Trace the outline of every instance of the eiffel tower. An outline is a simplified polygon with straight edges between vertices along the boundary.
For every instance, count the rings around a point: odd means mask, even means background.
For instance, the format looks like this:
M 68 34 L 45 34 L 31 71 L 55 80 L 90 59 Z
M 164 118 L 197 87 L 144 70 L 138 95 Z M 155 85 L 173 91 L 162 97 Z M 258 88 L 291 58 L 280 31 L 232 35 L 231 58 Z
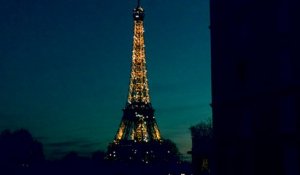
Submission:
M 162 138 L 154 115 L 154 110 L 150 101 L 148 81 L 147 76 L 146 63 L 144 39 L 144 26 L 143 26 L 145 14 L 143 9 L 140 4 L 140 0 L 138 0 L 137 7 L 133 9 L 134 28 L 133 45 L 131 69 L 128 97 L 123 113 L 122 119 L 114 140 L 108 147 L 107 155 L 107 159 L 125 161 L 141 161 L 145 163 L 160 159 L 166 159 L 170 153 L 171 154 L 170 150 Z
M 134 26 L 133 49 L 131 70 L 130 79 L 129 91 L 128 95 L 128 99 L 123 112 L 123 117 L 118 131 L 116 135 L 115 141 L 119 142 L 123 140 L 131 140 L 139 142 L 147 142 L 155 140 L 157 141 L 160 140 L 160 134 L 154 115 L 154 110 L 151 105 L 150 100 L 148 83 L 146 65 L 145 51 L 144 38 L 144 29 L 143 25 L 144 15 L 144 10 L 140 5 L 138 0 L 138 6 L 133 10 Z

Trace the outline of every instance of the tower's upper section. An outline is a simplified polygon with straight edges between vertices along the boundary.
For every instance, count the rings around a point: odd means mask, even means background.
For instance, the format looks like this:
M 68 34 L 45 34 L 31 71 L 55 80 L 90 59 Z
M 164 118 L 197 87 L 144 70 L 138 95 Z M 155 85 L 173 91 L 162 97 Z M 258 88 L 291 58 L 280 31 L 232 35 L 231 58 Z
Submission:
M 138 0 L 138 5 L 134 10 L 133 16 L 134 18 L 134 33 L 133 40 L 132 61 L 131 68 L 130 81 L 128 99 L 128 103 L 131 104 L 133 103 L 146 104 L 150 103 L 150 101 L 148 83 L 146 65 L 145 49 L 144 38 L 144 27 L 143 25 L 144 11 L 140 5 Z
M 136 8 L 134 8 L 133 12 L 133 16 L 134 20 L 139 21 L 143 21 L 144 17 L 145 16 L 144 11 L 140 4 L 140 0 L 138 0 L 138 3 Z
M 145 143 L 152 141 L 160 141 L 161 139 L 160 133 L 154 116 L 154 110 L 150 102 L 149 89 L 148 84 L 146 64 L 145 48 L 144 39 L 144 28 L 143 23 L 144 11 L 140 6 L 138 0 L 138 6 L 134 10 L 134 27 L 133 38 L 132 57 L 130 79 L 129 89 L 127 102 L 125 107 L 123 110 L 123 115 L 121 124 L 115 138 L 115 143 L 119 143 L 121 141 L 133 141 L 138 143 L 141 142 Z

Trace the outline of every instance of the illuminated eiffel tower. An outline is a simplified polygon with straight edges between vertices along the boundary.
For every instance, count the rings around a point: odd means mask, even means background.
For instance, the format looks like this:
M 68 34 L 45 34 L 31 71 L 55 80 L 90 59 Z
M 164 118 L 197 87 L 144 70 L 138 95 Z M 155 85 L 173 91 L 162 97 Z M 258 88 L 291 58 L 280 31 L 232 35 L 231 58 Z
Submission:
M 154 115 L 154 110 L 151 105 L 150 101 L 146 65 L 145 51 L 144 38 L 144 29 L 143 25 L 144 15 L 144 10 L 140 5 L 138 0 L 138 6 L 134 9 L 133 13 L 134 23 L 134 28 L 133 47 L 132 60 L 129 89 L 128 98 L 125 108 L 123 112 L 123 117 L 118 131 L 116 135 L 115 142 L 126 141 L 130 140 L 138 142 L 143 142 L 156 141 L 160 140 L 160 134 Z
M 107 159 L 113 160 L 130 161 L 141 161 L 147 163 L 152 161 L 150 160 L 164 159 L 167 157 L 162 152 L 170 155 L 170 151 L 162 139 L 158 127 L 154 114 L 154 110 L 150 101 L 146 64 L 144 38 L 144 10 L 140 5 L 140 0 L 138 0 L 138 6 L 133 10 L 134 28 L 133 47 L 130 80 L 128 98 L 124 109 L 123 110 L 123 116 L 114 140 L 108 147 L 107 155 Z

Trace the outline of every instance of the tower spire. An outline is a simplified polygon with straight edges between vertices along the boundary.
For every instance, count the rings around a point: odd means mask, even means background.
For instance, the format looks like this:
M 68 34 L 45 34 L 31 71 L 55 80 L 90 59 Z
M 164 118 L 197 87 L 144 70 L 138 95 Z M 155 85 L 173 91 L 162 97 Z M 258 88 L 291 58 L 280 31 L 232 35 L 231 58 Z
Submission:
M 143 23 L 144 15 L 144 11 L 142 7 L 138 7 L 136 8 L 135 8 L 133 13 L 134 21 L 134 31 L 133 42 L 132 59 L 131 70 L 130 79 L 130 83 L 128 95 L 128 103 L 130 104 L 136 102 L 141 102 L 146 104 L 150 103 L 149 89 L 148 84 L 146 65 L 145 49 L 144 38 L 144 30 Z M 138 4 L 140 1 L 138 0 Z
M 143 21 L 144 17 L 144 11 L 140 4 L 140 0 L 137 1 L 137 6 L 138 7 L 134 8 L 133 13 L 133 17 L 135 21 Z
M 140 5 L 140 3 L 141 5 L 140 0 L 138 0 L 137 3 L 137 8 L 140 7 L 142 6 Z

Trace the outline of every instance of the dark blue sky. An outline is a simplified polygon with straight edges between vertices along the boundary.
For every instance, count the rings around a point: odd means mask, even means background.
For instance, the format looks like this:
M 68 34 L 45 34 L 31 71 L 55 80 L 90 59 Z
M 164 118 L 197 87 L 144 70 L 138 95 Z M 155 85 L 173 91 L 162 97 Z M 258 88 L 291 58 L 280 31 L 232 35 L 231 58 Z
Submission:
M 100 149 L 104 150 L 113 139 L 119 125 L 127 96 L 129 81 L 132 47 L 133 27 L 132 10 L 136 5 L 136 0 L 25 0 L 0 0 L 0 130 L 7 128 L 11 129 L 26 128 L 38 139 L 44 144 L 48 157 L 54 157 L 62 155 L 71 150 L 87 153 Z M 191 139 L 189 131 L 189 127 L 211 117 L 211 110 L 209 106 L 211 100 L 210 83 L 210 54 L 209 19 L 209 0 L 143 0 L 142 5 L 146 11 L 145 26 L 146 55 L 151 101 L 153 106 L 156 110 L 156 118 L 163 137 L 173 140 L 178 146 L 182 154 L 191 149 Z

